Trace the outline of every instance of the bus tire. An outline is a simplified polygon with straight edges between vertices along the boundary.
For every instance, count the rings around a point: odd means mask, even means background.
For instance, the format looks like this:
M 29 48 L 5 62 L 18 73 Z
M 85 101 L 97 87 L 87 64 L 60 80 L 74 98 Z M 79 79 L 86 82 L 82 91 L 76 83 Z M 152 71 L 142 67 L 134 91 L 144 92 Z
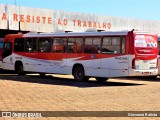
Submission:
M 108 78 L 102 77 L 96 77 L 97 82 L 104 82 L 108 80 Z
M 78 65 L 74 67 L 73 72 L 74 79 L 78 81 L 88 81 L 89 79 L 89 77 L 87 76 L 85 76 L 85 74 L 83 66 L 79 65 Z
M 20 76 L 26 75 L 25 74 L 23 70 L 23 66 L 22 63 L 20 63 L 15 66 L 16 73 Z

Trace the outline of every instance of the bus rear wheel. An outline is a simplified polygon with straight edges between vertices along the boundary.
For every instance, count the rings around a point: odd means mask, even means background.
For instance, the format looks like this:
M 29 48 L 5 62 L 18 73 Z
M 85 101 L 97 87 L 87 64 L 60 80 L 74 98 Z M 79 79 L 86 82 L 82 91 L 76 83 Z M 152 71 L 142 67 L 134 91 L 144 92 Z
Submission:
M 80 81 L 88 81 L 89 79 L 89 77 L 87 76 L 85 76 L 85 74 L 84 70 L 82 66 L 76 66 L 73 71 L 73 75 L 75 80 Z
M 96 77 L 97 82 L 104 82 L 108 80 L 108 78 L 102 77 Z

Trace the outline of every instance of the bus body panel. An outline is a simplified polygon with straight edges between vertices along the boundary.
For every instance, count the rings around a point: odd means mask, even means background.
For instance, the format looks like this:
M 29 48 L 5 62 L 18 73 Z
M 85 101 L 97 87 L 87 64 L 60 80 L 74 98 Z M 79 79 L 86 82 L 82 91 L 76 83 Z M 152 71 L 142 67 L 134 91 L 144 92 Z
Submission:
M 146 70 L 149 71 L 143 70 L 139 71 L 139 70 L 136 71 L 132 69 L 132 66 L 131 63 L 129 68 L 128 65 L 125 63 L 129 63 L 129 62 L 126 58 L 131 59 L 133 59 L 133 56 L 124 55 L 122 58 L 119 57 L 119 58 L 116 57 L 108 58 L 92 60 L 92 64 L 94 63 L 94 66 L 98 66 L 99 65 L 98 61 L 102 62 L 101 63 L 101 67 L 99 68 L 94 68 L 93 65 L 89 65 L 87 65 L 91 63 L 91 60 L 79 60 L 75 61 L 76 57 L 75 59 L 65 59 L 64 61 L 60 60 L 42 60 L 30 58 L 23 58 L 23 60 L 14 58 L 21 58 L 24 56 L 15 55 L 15 57 L 9 57 L 5 58 L 5 61 L 9 61 L 4 64 L 4 68 L 9 70 L 13 70 L 15 69 L 14 66 L 15 66 L 12 61 L 13 58 L 13 61 L 23 61 L 24 67 L 24 71 L 37 72 L 51 73 L 66 74 L 72 74 L 72 68 L 74 64 L 82 64 L 84 67 L 86 74 L 86 76 L 92 76 L 106 77 L 110 77 L 129 76 L 140 76 L 153 75 L 157 74 L 157 70 Z M 120 62 L 115 62 L 118 58 L 123 59 L 124 57 L 125 59 L 126 60 L 117 60 Z M 66 71 L 61 71 L 61 70 L 65 70 Z M 156 61 L 156 58 L 155 60 L 152 61 Z M 108 63 L 110 64 L 105 64 Z M 68 64 L 65 64 L 66 63 Z
M 108 73 L 109 77 L 113 77 L 124 76 L 128 76 L 128 55 L 120 55 L 122 56 L 112 55 L 111 57 L 107 57 L 105 58 L 106 55 L 102 55 L 103 57 L 101 59 L 101 68 L 103 72 L 103 70 Z
M 14 57 L 9 56 L 5 58 L 4 57 L 3 61 L 6 61 L 2 63 L 2 68 L 6 70 L 15 70 L 14 67 L 13 61 L 12 58 Z
M 149 60 L 148 63 L 144 61 L 147 61 L 145 60 L 140 60 L 142 64 L 143 65 L 147 66 L 146 69 L 136 69 L 138 70 L 134 69 L 133 70 L 133 65 L 132 65 L 134 57 L 136 56 L 134 55 L 129 55 L 129 76 L 143 76 L 154 75 L 152 76 L 157 75 L 158 69 L 155 69 L 155 63 L 154 65 L 154 69 L 147 69 L 150 67 L 147 67 L 151 65 L 149 64 L 153 62 L 156 63 L 157 62 L 157 58 L 153 59 L 154 60 Z M 144 66 L 143 68 L 145 68 Z

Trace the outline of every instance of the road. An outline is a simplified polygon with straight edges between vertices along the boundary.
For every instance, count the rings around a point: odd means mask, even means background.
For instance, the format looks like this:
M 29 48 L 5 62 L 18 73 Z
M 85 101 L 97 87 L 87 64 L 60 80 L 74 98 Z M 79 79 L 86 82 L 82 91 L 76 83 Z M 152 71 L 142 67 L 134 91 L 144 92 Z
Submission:
M 93 78 L 88 82 L 78 82 L 74 80 L 71 76 L 57 75 L 48 75 L 45 77 L 41 77 L 37 75 L 18 76 L 15 74 L 0 74 L 0 111 L 160 111 L 160 78 L 153 79 L 139 78 L 111 78 L 107 82 L 101 83 L 97 83 Z M 78 119 L 91 119 L 89 118 L 96 119 L 107 119 L 104 117 L 99 117 L 101 118 L 93 117 L 87 117 L 83 118 L 79 117 Z M 126 117 L 120 119 L 142 119 L 142 117 Z M 159 117 L 144 117 L 143 120 L 158 119 Z M 118 119 L 116 118 L 110 117 L 110 119 Z M 66 119 L 75 119 L 69 117 Z M 46 119 L 52 119 L 51 117 Z

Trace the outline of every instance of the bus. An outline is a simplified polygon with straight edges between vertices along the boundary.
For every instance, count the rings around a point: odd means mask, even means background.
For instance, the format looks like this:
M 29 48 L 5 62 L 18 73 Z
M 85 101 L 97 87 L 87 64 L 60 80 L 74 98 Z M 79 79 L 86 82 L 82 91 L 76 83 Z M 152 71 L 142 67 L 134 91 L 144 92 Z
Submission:
M 0 38 L 0 68 L 2 68 L 2 54 L 3 48 L 4 38 Z
M 93 76 L 96 80 L 102 82 L 107 80 L 112 77 L 138 76 L 156 76 L 158 71 L 158 48 L 157 44 L 158 42 L 158 38 L 157 34 L 132 30 L 133 31 L 112 31 L 90 32 L 70 32 L 41 33 L 13 34 L 9 34 L 5 36 L 4 44 L 3 61 L 3 69 L 8 70 L 15 70 L 19 75 L 23 75 L 27 72 L 39 73 L 41 76 L 45 76 L 45 74 L 68 74 L 73 75 L 74 79 L 80 81 L 86 81 Z

